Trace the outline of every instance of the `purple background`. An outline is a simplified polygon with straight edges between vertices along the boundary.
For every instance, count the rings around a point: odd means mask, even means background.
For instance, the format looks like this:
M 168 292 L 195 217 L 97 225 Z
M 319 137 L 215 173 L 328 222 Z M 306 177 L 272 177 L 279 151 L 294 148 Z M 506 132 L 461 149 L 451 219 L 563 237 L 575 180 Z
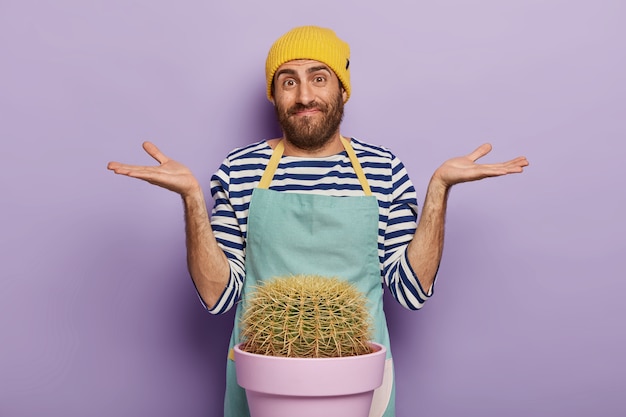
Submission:
M 0 238 L 0 417 L 43 416 L 221 416 L 225 358 L 233 313 L 213 318 L 202 309 L 186 271 L 181 200 L 170 192 L 106 171 L 106 162 L 153 163 L 140 147 L 142 140 L 153 140 L 166 154 L 190 166 L 208 192 L 210 177 L 230 149 L 277 134 L 271 106 L 264 97 L 264 57 L 271 43 L 286 30 L 303 23 L 333 27 L 352 47 L 353 95 L 347 107 L 343 133 L 389 147 L 404 161 L 422 199 L 431 173 L 444 159 L 468 153 L 487 140 L 495 147 L 483 162 L 497 162 L 523 154 L 532 162 L 525 174 L 458 186 L 451 194 L 445 254 L 434 296 L 420 312 L 410 312 L 385 299 L 397 368 L 398 416 L 626 416 L 625 314 L 624 183 L 626 68 L 626 4 L 622 1 L 493 0 L 297 2 L 282 0 L 258 2 L 136 0 L 56 1 L 1 0 L 0 5 L 0 155 L 2 159 Z

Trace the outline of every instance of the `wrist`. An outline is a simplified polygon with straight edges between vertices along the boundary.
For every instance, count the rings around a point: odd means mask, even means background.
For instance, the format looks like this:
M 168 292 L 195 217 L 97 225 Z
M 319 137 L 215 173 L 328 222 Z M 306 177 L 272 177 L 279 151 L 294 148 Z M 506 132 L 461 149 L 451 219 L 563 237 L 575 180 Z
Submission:
M 429 183 L 429 187 L 432 191 L 446 194 L 452 186 L 452 184 L 450 184 L 442 178 L 441 174 L 437 169 L 432 176 Z
M 201 187 L 197 184 L 189 189 L 182 193 L 181 194 L 183 201 L 186 205 L 188 205 L 200 202 L 204 203 L 204 197 L 203 192 Z

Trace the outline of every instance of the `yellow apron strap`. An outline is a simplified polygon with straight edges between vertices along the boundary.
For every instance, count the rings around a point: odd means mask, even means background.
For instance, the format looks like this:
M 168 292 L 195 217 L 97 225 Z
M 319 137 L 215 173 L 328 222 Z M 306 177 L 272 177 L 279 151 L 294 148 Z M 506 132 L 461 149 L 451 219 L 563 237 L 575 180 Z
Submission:
M 270 185 L 274 175 L 284 151 L 284 145 L 281 139 L 276 146 L 265 170 L 258 186 L 258 188 L 264 189 L 268 189 Z
M 228 355 L 228 359 L 233 360 L 231 361 L 235 361 L 234 349 L 232 347 L 229 351 Z
M 344 147 L 351 161 L 357 176 L 366 196 L 372 195 L 372 193 L 364 173 L 362 168 L 350 143 L 346 138 L 341 137 Z
M 260 181 L 258 187 L 262 189 L 268 189 L 270 185 L 284 151 L 284 145 L 281 139 L 276 146 Z M 362 168 L 350 143 L 351 142 L 341 136 L 342 143 L 348 155 L 360 183 L 366 196 L 372 195 L 372 193 Z

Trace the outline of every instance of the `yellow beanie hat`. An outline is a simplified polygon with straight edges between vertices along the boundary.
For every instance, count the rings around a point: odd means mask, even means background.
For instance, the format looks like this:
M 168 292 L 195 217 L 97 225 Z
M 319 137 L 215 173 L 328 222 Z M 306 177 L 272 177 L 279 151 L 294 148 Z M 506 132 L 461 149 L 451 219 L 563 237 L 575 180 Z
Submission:
M 348 44 L 337 37 L 333 30 L 315 26 L 301 26 L 293 29 L 281 36 L 271 47 L 267 57 L 266 64 L 267 96 L 272 100 L 272 86 L 274 74 L 281 65 L 289 61 L 299 59 L 309 59 L 322 62 L 332 69 L 339 79 L 349 98 L 351 92 L 349 67 L 350 49 Z

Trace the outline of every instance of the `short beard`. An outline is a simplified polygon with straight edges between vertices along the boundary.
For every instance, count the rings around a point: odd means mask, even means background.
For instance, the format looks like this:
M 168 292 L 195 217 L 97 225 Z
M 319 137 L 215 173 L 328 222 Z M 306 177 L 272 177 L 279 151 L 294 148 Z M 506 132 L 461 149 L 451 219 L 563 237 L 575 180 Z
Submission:
M 275 106 L 277 116 L 286 140 L 298 148 L 307 151 L 315 151 L 320 149 L 330 141 L 332 137 L 339 129 L 344 113 L 344 105 L 342 92 L 340 90 L 334 100 L 328 104 L 321 104 L 314 101 L 307 105 L 297 104 L 288 109 L 280 109 Z M 313 117 L 307 116 L 301 117 L 294 121 L 291 116 L 297 112 L 310 109 L 317 109 L 324 115 L 318 122 L 312 121 Z

